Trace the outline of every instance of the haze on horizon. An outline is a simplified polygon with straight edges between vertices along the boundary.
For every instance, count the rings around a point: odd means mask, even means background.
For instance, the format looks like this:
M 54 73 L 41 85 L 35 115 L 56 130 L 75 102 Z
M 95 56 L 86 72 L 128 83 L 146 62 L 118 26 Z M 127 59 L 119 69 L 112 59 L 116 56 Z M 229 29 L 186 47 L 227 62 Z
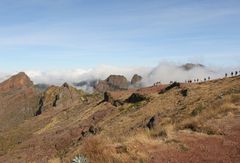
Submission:
M 137 71 L 145 73 L 159 66 L 159 62 L 164 63 L 163 66 L 171 64 L 169 71 L 176 65 L 189 62 L 194 63 L 200 63 L 218 70 L 223 67 L 239 67 L 240 59 L 240 1 L 236 0 L 172 0 L 168 1 L 160 0 L 153 0 L 149 1 L 141 0 L 123 0 L 119 1 L 113 0 L 24 0 L 20 1 L 14 0 L 2 0 L 0 3 L 0 55 L 1 59 L 0 70 L 0 78 L 13 73 L 21 71 L 26 71 L 32 77 L 40 76 L 42 81 L 48 81 L 55 76 L 59 78 L 65 78 L 69 80 L 78 79 L 83 74 L 87 72 L 95 73 L 99 71 L 109 73 L 99 73 L 98 76 L 105 76 L 110 73 L 121 73 L 129 75 Z

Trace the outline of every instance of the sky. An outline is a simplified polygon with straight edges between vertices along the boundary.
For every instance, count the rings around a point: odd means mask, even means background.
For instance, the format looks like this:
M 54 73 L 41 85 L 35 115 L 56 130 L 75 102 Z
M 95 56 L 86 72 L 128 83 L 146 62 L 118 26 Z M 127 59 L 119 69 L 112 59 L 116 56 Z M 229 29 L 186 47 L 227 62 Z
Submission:
M 31 70 L 40 71 L 79 69 L 87 70 L 93 68 L 97 68 L 105 65 L 109 65 L 119 67 L 153 67 L 164 61 L 168 62 L 181 63 L 191 62 L 217 66 L 239 66 L 240 60 L 240 0 L 234 0 L 129 0 L 17 0 L 0 0 L 0 72 L 31 71 Z

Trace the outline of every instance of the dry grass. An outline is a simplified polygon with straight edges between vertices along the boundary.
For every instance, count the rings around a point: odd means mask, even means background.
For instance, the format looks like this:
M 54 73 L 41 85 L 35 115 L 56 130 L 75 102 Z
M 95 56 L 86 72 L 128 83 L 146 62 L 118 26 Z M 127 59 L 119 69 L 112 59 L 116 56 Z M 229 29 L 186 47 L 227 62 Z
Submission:
M 34 134 L 37 132 L 34 136 L 52 136 L 56 135 L 55 129 L 66 131 L 66 130 L 83 125 L 85 120 L 92 116 L 96 112 L 107 110 L 112 110 L 95 125 L 101 128 L 99 135 L 86 137 L 80 140 L 76 140 L 76 144 L 70 146 L 65 157 L 63 162 L 68 162 L 77 155 L 84 155 L 93 163 L 114 163 L 148 162 L 149 157 L 156 147 L 166 147 L 173 144 L 178 146 L 179 151 L 188 151 L 187 146 L 178 141 L 178 130 L 184 130 L 186 129 L 211 135 L 217 134 L 221 134 L 217 129 L 210 125 L 208 121 L 215 119 L 220 119 L 225 116 L 230 112 L 232 113 L 240 111 L 240 106 L 239 101 L 240 97 L 240 93 L 232 93 L 232 87 L 239 87 L 239 82 L 231 83 L 227 80 L 220 83 L 208 83 L 185 85 L 189 91 L 186 97 L 181 96 L 179 89 L 173 89 L 163 94 L 153 93 L 149 93 L 150 100 L 146 102 L 141 102 L 133 104 L 125 104 L 120 107 L 115 107 L 108 103 L 97 104 L 102 99 L 94 95 L 90 96 L 86 96 L 85 102 L 69 108 L 64 111 L 57 110 L 42 115 L 36 119 L 30 121 L 23 125 L 26 132 L 30 127 Z M 17 141 L 8 139 L 11 143 L 0 139 L 0 145 L 6 151 L 10 149 L 15 149 L 9 145 L 17 145 Z M 150 118 L 159 114 L 159 119 L 152 130 L 144 129 Z M 22 133 L 15 129 L 16 133 L 10 133 L 11 137 L 19 138 Z M 38 144 L 44 146 L 51 143 L 51 139 L 45 139 Z M 130 93 L 121 92 L 122 96 L 128 98 Z M 51 159 L 52 162 L 58 162 L 60 159 Z M 35 124 L 34 126 L 26 125 L 27 123 Z M 229 94 L 225 94 L 228 90 L 231 90 Z M 29 137 L 30 140 L 34 140 L 34 137 Z M 38 128 L 36 122 L 40 123 Z M 2 150 L 0 148 L 0 154 Z
M 144 163 L 148 162 L 149 154 L 147 148 L 149 148 L 149 146 L 155 146 L 160 143 L 160 141 L 152 139 L 143 132 L 131 137 L 119 139 L 118 143 L 111 138 L 109 138 L 101 136 L 97 136 L 89 137 L 85 139 L 82 145 L 80 145 L 79 149 L 75 151 L 71 158 L 74 158 L 75 156 L 80 154 L 85 156 L 92 163 L 127 163 L 137 163 L 141 162 Z
M 207 106 L 205 106 L 202 104 L 198 105 L 191 113 L 192 117 L 188 117 L 190 118 L 183 119 L 181 123 L 177 125 L 177 128 L 181 130 L 184 129 L 189 129 L 195 132 L 199 132 L 204 133 L 209 135 L 222 134 L 224 134 L 213 127 L 207 124 L 208 120 L 215 119 L 220 119 L 224 117 L 229 113 L 231 112 L 232 113 L 240 111 L 240 106 L 237 106 L 235 103 L 239 101 L 238 97 L 240 96 L 238 95 L 228 95 L 223 98 L 225 99 L 218 99 L 212 103 Z

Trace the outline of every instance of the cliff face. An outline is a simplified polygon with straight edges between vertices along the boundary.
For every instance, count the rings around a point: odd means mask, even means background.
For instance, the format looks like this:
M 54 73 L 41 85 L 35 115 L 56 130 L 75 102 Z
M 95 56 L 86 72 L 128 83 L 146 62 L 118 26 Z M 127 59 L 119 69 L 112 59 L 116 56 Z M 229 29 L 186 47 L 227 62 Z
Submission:
M 64 83 L 61 87 L 55 86 L 51 86 L 45 91 L 41 97 L 38 111 L 36 115 L 38 115 L 42 113 L 43 111 L 51 109 L 55 109 L 67 108 L 74 105 L 74 104 L 83 102 L 85 100 L 83 97 L 83 92 L 76 89 L 66 83 Z
M 110 75 L 108 78 L 102 81 L 99 81 L 97 85 L 95 87 L 96 90 L 100 92 L 111 91 L 120 90 L 124 90 L 128 89 L 128 81 L 124 76 L 120 75 Z
M 1 83 L 0 84 L 0 129 L 3 129 L 14 126 L 26 119 L 34 115 L 37 109 L 39 98 L 39 94 L 34 87 L 33 83 L 25 73 L 22 72 L 18 74 L 13 76 L 7 80 Z

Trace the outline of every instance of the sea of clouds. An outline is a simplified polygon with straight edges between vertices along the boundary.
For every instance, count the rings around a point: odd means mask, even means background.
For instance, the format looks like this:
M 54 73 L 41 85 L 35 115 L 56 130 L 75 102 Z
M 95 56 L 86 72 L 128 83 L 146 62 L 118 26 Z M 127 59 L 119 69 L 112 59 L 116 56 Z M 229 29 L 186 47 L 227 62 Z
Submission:
M 58 70 L 51 70 L 47 71 L 35 70 L 26 70 L 24 71 L 31 79 L 35 84 L 61 85 L 65 82 L 72 83 L 70 84 L 77 83 L 84 81 L 87 83 L 91 83 L 91 81 L 102 80 L 106 79 L 109 75 L 113 74 L 120 75 L 124 75 L 129 81 L 134 74 L 140 74 L 143 78 L 142 84 L 145 86 L 149 86 L 154 84 L 155 82 L 168 83 L 171 81 L 175 81 L 184 82 L 187 80 L 191 80 L 198 79 L 203 81 L 205 77 L 206 78 L 211 77 L 211 79 L 221 78 L 224 77 L 225 73 L 229 73 L 232 71 L 238 70 L 238 68 L 224 68 L 211 66 L 197 67 L 187 71 L 180 66 L 184 64 L 178 64 L 170 62 L 160 62 L 157 66 L 153 67 L 141 67 L 143 66 L 135 67 L 120 67 L 107 65 L 103 65 L 90 69 L 80 69 Z M 0 71 L 0 81 L 3 81 L 8 78 L 12 75 L 18 72 L 13 72 L 9 73 Z M 83 89 L 88 91 L 92 89 L 92 85 L 86 84 L 78 88 Z

